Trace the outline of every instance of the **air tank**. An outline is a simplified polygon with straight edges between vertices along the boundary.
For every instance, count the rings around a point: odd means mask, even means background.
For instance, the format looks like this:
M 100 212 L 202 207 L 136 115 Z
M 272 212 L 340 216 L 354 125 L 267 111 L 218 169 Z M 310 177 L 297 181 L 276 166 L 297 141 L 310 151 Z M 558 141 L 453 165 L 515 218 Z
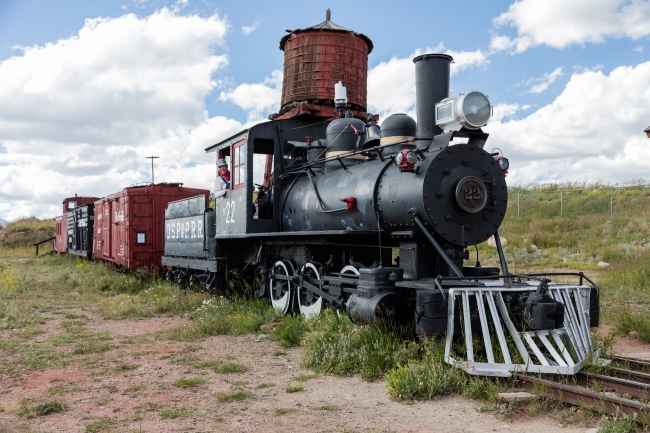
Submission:
M 349 106 L 352 110 L 365 111 L 367 106 L 367 85 L 368 55 L 373 49 L 372 41 L 366 36 L 343 27 L 331 22 L 328 8 L 325 21 L 312 27 L 290 31 L 280 40 L 280 49 L 284 51 L 284 71 L 280 114 L 291 109 L 300 102 L 316 102 L 322 105 L 330 104 L 334 105 L 332 90 L 336 82 L 342 81 L 348 89 L 348 98 Z

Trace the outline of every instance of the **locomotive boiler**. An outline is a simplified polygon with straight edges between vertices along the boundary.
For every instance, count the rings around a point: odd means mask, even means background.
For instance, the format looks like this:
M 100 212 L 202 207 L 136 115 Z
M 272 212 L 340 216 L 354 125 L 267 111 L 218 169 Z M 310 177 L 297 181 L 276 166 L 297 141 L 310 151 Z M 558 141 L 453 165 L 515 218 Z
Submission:
M 486 147 L 488 134 L 482 131 L 493 111 L 486 95 L 473 89 L 450 98 L 449 88 L 451 56 L 443 54 L 424 54 L 415 58 L 417 122 L 407 114 L 393 114 L 378 124 L 378 117 L 366 111 L 367 54 L 374 48 L 368 37 L 332 23 L 328 12 L 326 21 L 313 27 L 294 30 L 280 40 L 280 48 L 286 53 L 281 110 L 265 121 L 205 149 L 229 163 L 232 189 L 216 201 L 214 209 L 204 207 L 205 195 L 170 203 L 165 214 L 165 253 L 161 260 L 169 279 L 210 290 L 224 286 L 233 270 L 259 281 L 257 294 L 283 313 L 298 312 L 310 317 L 327 307 L 342 309 L 355 321 L 392 320 L 411 328 L 416 336 L 445 338 L 445 360 L 473 374 L 504 375 L 517 371 L 574 374 L 594 352 L 588 328 L 598 325 L 599 301 L 597 286 L 582 274 L 576 274 L 577 284 L 552 283 L 553 275 L 515 275 L 509 272 L 498 232 L 507 210 L 507 159 Z M 492 236 L 496 242 L 500 266 L 470 266 L 469 251 Z M 350 103 L 345 83 L 352 84 Z

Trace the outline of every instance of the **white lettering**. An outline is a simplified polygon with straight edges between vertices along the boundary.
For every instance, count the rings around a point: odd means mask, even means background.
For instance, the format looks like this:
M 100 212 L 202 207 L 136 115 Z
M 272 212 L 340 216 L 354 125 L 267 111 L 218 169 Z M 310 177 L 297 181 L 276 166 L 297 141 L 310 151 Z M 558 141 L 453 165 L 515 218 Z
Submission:
M 202 221 L 199 220 L 197 223 L 198 225 L 198 237 L 201 238 L 203 237 L 202 228 L 203 228 Z
M 170 225 L 168 224 L 166 224 L 166 239 L 170 239 Z
M 185 238 L 189 238 L 190 236 L 190 224 L 187 220 L 185 223 Z
M 181 236 L 181 225 L 180 223 L 176 223 L 176 238 L 180 238 Z
M 196 229 L 196 223 L 197 222 L 193 221 L 191 223 L 191 238 L 196 238 L 196 233 L 195 235 Z

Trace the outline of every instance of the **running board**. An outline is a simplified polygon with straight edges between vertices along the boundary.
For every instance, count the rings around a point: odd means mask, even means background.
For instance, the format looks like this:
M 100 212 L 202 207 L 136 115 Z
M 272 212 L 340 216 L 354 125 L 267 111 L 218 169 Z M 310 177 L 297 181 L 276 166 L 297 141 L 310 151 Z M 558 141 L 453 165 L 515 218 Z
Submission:
M 524 296 L 537 290 L 537 284 L 528 286 L 508 288 L 504 286 L 473 288 L 454 288 L 449 290 L 448 303 L 448 319 L 445 352 L 445 361 L 473 375 L 509 377 L 514 372 L 542 373 L 571 375 L 579 372 L 587 361 L 596 361 L 599 353 L 593 349 L 589 332 L 590 316 L 590 287 L 574 285 L 549 284 L 549 292 L 553 299 L 566 305 L 563 327 L 552 330 L 532 331 L 518 331 L 512 320 L 503 295 L 518 292 Z M 456 304 L 459 304 L 461 330 L 464 338 L 464 354 L 457 354 L 453 351 Z M 480 320 L 480 330 L 472 330 L 472 314 Z M 480 353 L 475 354 L 474 339 L 481 342 L 483 347 Z

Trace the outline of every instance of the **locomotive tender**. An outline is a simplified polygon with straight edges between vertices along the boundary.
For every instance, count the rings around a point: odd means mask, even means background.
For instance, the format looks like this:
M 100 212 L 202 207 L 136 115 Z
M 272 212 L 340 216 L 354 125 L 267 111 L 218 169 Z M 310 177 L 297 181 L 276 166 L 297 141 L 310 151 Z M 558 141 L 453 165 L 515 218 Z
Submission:
M 281 39 L 280 48 L 286 53 L 281 111 L 262 122 L 206 149 L 229 161 L 232 189 L 216 201 L 215 209 L 206 208 L 204 195 L 170 203 L 165 213 L 165 252 L 161 262 L 171 280 L 210 288 L 224 286 L 231 271 L 238 270 L 260 281 L 258 296 L 266 296 L 278 311 L 316 315 L 326 306 L 343 309 L 355 321 L 369 321 L 384 317 L 413 325 L 416 336 L 445 336 L 445 360 L 473 374 L 506 376 L 515 371 L 574 374 L 594 352 L 588 328 L 598 326 L 599 300 L 597 285 L 580 273 L 578 284 L 556 284 L 542 276 L 509 274 L 498 232 L 507 208 L 507 159 L 484 148 L 489 135 L 482 131 L 492 112 L 487 96 L 474 90 L 449 98 L 450 55 L 426 54 L 415 58 L 417 122 L 403 113 L 387 117 L 379 128 L 376 117 L 366 111 L 367 54 L 374 48 L 369 38 L 330 22 L 329 11 L 325 23 L 292 31 Z M 494 236 L 500 259 L 500 267 L 465 266 L 470 248 Z M 393 263 L 393 250 L 399 254 Z

